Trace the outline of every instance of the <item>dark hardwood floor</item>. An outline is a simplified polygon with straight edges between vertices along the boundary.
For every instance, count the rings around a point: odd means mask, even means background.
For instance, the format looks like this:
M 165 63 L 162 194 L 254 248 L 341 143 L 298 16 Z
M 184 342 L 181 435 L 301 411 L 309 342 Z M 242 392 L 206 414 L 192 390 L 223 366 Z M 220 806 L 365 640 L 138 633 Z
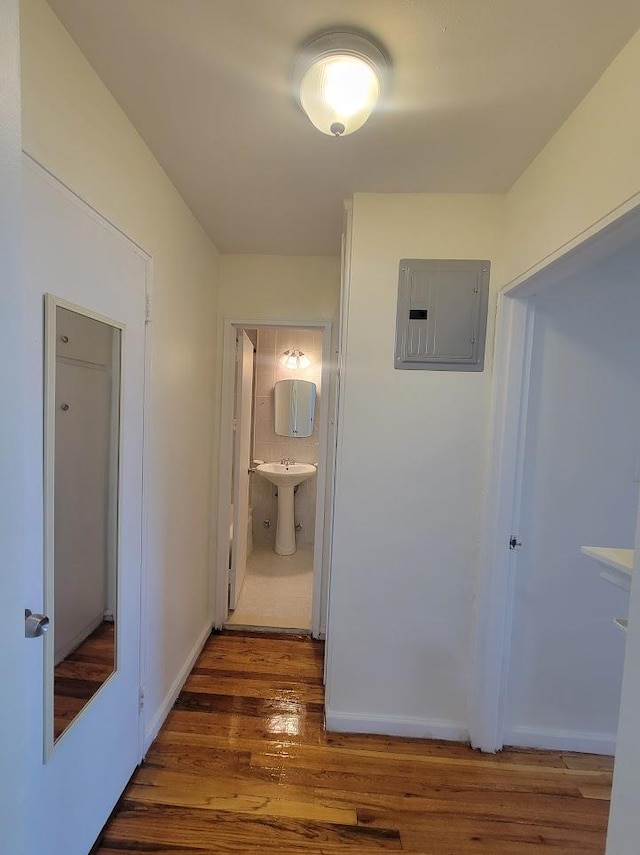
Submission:
M 135 774 L 105 832 L 97 852 L 104 855 L 235 853 L 280 853 L 284 855 L 373 855 L 387 849 L 425 855 L 532 855 L 536 853 L 578 855 L 604 852 L 612 763 L 609 758 L 547 751 L 508 750 L 496 755 L 482 755 L 461 744 L 369 736 L 329 734 L 323 730 L 323 643 L 297 637 L 228 632 L 212 636 L 144 763 Z

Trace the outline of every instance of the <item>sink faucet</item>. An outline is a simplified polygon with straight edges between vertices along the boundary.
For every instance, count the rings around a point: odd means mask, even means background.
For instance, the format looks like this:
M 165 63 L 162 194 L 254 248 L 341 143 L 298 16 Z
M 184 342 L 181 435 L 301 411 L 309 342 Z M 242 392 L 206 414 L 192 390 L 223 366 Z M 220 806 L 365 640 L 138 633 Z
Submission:
M 281 465 L 289 466 L 290 465 L 294 465 L 296 461 L 292 458 L 284 457 L 280 460 Z

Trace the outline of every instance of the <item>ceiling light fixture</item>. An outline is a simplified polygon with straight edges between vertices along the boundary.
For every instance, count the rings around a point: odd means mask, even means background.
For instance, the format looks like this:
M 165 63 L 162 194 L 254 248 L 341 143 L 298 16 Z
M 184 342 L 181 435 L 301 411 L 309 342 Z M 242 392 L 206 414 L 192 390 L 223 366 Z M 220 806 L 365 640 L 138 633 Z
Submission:
M 373 111 L 383 92 L 389 68 L 389 59 L 383 47 L 369 36 L 355 30 L 336 30 L 316 36 L 307 43 L 295 61 L 293 75 L 296 94 L 300 105 L 314 126 L 323 133 L 333 136 L 346 136 L 362 127 Z
M 300 350 L 286 350 L 284 354 L 282 361 L 286 367 L 292 370 L 295 370 L 299 368 L 308 368 L 311 364 L 309 358 Z

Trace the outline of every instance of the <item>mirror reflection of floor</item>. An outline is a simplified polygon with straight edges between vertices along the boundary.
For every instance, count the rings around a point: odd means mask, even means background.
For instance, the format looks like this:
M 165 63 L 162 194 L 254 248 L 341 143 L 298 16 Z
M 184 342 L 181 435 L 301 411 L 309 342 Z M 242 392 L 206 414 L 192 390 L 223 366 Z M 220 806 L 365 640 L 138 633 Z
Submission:
M 228 617 L 227 627 L 261 627 L 310 631 L 313 584 L 313 544 L 302 544 L 292 556 L 278 556 L 270 546 L 255 547 L 248 559 L 246 572 L 237 607 Z
M 54 668 L 54 740 L 58 738 L 89 701 L 113 672 L 115 667 L 115 624 L 111 621 L 105 621 L 71 653 Z

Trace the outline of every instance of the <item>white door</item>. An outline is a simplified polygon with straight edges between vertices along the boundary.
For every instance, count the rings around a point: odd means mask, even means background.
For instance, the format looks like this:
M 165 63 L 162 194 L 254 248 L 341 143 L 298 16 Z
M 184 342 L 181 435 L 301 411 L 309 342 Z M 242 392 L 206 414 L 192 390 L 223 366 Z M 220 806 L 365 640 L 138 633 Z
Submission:
M 44 591 L 43 568 L 46 558 L 56 573 L 50 531 L 43 537 L 43 444 L 52 432 L 43 430 L 43 350 L 45 343 L 43 328 L 44 294 L 49 293 L 95 318 L 112 319 L 118 350 L 119 372 L 113 388 L 117 389 L 115 475 L 118 502 L 113 505 L 108 525 L 116 528 L 113 562 L 117 573 L 115 637 L 115 668 L 54 744 L 53 740 L 51 672 L 54 654 L 47 637 L 28 640 L 29 709 L 27 766 L 28 782 L 28 853 L 45 849 L 52 855 L 87 855 L 141 757 L 138 701 L 139 683 L 143 411 L 145 351 L 145 296 L 147 260 L 142 252 L 41 169 L 28 161 L 24 162 L 26 289 L 31 391 L 26 429 L 30 463 L 28 496 L 30 547 L 26 606 L 38 613 L 51 603 L 51 581 Z M 46 481 L 73 476 L 70 471 L 52 471 L 50 454 L 45 453 Z M 58 396 L 54 411 L 69 405 Z M 81 405 L 81 398 L 71 400 L 70 409 Z M 63 613 L 62 603 L 57 602 L 55 614 Z
M 237 339 L 236 409 L 234 452 L 234 498 L 233 535 L 231 555 L 230 586 L 230 608 L 235 609 L 239 597 L 246 568 L 249 495 L 249 469 L 251 465 L 251 438 L 254 349 L 253 345 L 246 332 L 242 331 Z
M 24 487 L 27 463 L 23 443 L 25 402 L 28 395 L 24 355 L 26 350 L 22 280 L 20 265 L 21 246 L 20 199 L 20 110 L 18 0 L 1 0 L 0 5 L 0 74 L 2 93 L 2 119 L 0 123 L 0 349 L 0 388 L 3 401 L 11 403 L 4 409 L 0 422 L 0 666 L 2 676 L 2 700 L 0 710 L 0 849 L 13 855 L 27 855 L 24 838 L 25 818 L 26 770 L 24 765 L 26 693 L 25 655 L 29 646 L 24 637 L 24 584 L 26 533 L 24 529 Z

